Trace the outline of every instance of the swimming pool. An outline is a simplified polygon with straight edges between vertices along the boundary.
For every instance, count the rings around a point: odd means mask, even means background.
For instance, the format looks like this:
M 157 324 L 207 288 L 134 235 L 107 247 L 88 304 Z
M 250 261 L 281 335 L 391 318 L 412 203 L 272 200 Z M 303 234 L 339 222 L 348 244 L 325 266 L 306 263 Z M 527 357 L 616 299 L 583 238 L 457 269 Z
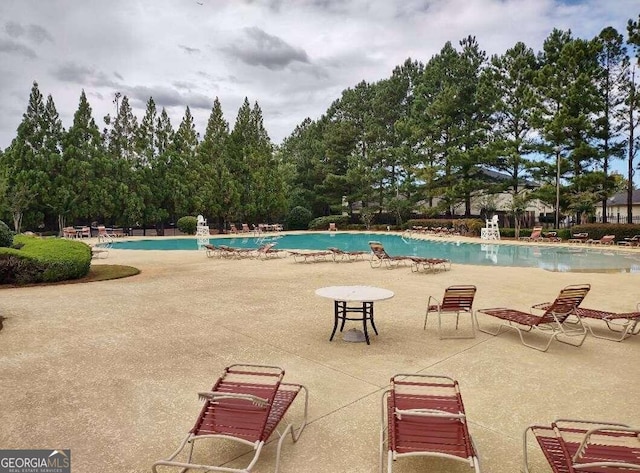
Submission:
M 448 259 L 457 264 L 512 267 L 536 267 L 551 271 L 568 272 L 640 272 L 640 253 L 613 251 L 605 247 L 563 246 L 544 245 L 540 246 L 534 244 L 520 245 L 475 243 L 459 240 L 454 237 L 437 240 L 407 239 L 399 235 L 368 233 L 306 233 L 302 234 L 265 236 L 261 237 L 238 236 L 223 238 L 212 238 L 210 243 L 242 248 L 256 248 L 265 243 L 276 242 L 279 249 L 292 249 L 324 250 L 330 247 L 337 247 L 347 251 L 362 250 L 369 250 L 368 242 L 372 240 L 380 241 L 391 256 L 408 255 Z M 113 249 L 158 250 L 197 250 L 210 240 L 193 238 L 176 238 L 162 239 L 151 239 L 114 242 Z

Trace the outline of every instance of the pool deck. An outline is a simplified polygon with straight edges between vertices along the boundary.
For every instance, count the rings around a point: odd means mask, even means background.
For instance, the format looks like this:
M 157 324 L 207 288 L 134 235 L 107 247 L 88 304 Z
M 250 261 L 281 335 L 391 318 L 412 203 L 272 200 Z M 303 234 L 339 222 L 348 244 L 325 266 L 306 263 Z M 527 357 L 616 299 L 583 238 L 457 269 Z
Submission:
M 429 294 L 441 299 L 444 289 L 452 284 L 474 284 L 478 287 L 474 309 L 504 306 L 526 310 L 533 304 L 553 299 L 564 285 L 590 283 L 592 288 L 583 306 L 624 313 L 636 309 L 640 273 L 561 273 L 539 269 L 452 265 L 452 270 L 435 274 L 412 273 L 408 267 L 372 269 L 367 261 L 295 263 L 293 258 L 267 260 L 207 258 L 204 252 L 111 250 L 107 259 L 94 260 L 94 264 L 125 264 L 141 268 L 141 274 L 132 278 L 93 283 L 5 289 L 0 290 L 0 315 L 6 317 L 0 336 L 0 449 L 72 449 L 72 472 L 149 472 L 154 461 L 170 456 L 193 425 L 201 406 L 196 393 L 208 389 L 226 366 L 235 363 L 281 365 L 286 371 L 285 380 L 309 387 L 309 424 L 297 444 L 284 441 L 280 472 L 365 473 L 377 472 L 381 393 L 395 373 L 447 374 L 459 381 L 469 423 L 484 472 L 509 473 L 520 471 L 522 459 L 522 434 L 527 424 L 546 424 L 559 417 L 617 421 L 640 426 L 640 411 L 633 406 L 640 392 L 639 335 L 618 343 L 588 337 L 582 348 L 554 342 L 546 354 L 524 347 L 513 330 L 496 337 L 481 333 L 471 340 L 439 340 L 434 319 L 423 332 L 424 310 Z M 329 342 L 334 304 L 315 295 L 316 288 L 334 285 L 371 285 L 393 290 L 396 297 L 374 304 L 379 336 L 372 335 L 371 345 L 344 342 L 340 336 Z M 248 460 L 249 447 L 203 445 L 196 449 L 196 460 L 238 467 Z M 468 466 L 443 460 L 415 458 L 396 461 L 396 473 L 454 473 L 472 471 Z M 274 472 L 275 441 L 264 450 L 253 472 Z M 532 473 L 551 472 L 537 447 L 533 444 Z M 479 314 L 480 324 L 496 327 L 495 319 Z M 291 418 L 297 420 L 301 413 L 295 408 Z

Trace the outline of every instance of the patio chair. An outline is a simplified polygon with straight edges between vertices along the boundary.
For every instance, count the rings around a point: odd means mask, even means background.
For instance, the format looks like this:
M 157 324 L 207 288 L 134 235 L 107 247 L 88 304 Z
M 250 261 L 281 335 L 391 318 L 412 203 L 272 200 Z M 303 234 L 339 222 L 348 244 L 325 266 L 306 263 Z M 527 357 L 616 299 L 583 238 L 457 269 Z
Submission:
M 411 268 L 412 272 L 431 272 L 446 271 L 451 269 L 451 261 L 448 259 L 435 258 L 417 257 L 410 257 L 411 261 Z
M 260 259 L 267 259 L 285 257 L 290 253 L 286 250 L 275 249 L 277 242 L 272 242 L 263 245 L 256 250 L 256 257 Z
M 81 229 L 77 229 L 76 232 L 78 238 L 91 238 L 91 231 L 90 227 L 86 226 L 83 226 L 79 228 Z
M 542 239 L 542 227 L 534 227 L 532 230 L 531 235 L 526 237 L 520 237 L 519 240 L 522 241 L 528 241 L 526 242 L 535 241 L 541 241 Z
M 599 239 L 590 239 L 586 240 L 587 245 L 588 244 L 610 245 L 616 244 L 615 243 L 615 235 L 604 235 L 603 237 L 598 240 Z
M 369 241 L 369 245 L 372 253 L 370 261 L 371 268 L 376 268 L 381 266 L 384 264 L 388 269 L 401 264 L 411 264 L 413 261 L 413 257 L 407 256 L 390 256 L 385 250 L 381 242 L 375 241 Z
M 180 468 L 182 472 L 193 469 L 243 473 L 250 472 L 255 465 L 264 445 L 275 431 L 280 437 L 277 447 L 275 472 L 278 472 L 282 444 L 287 434 L 291 433 L 292 441 L 296 442 L 304 429 L 307 419 L 308 393 L 307 388 L 302 385 L 282 382 L 285 372 L 280 367 L 236 364 L 226 368 L 223 374 L 212 387 L 211 391 L 197 394 L 205 403 L 194 426 L 176 451 L 168 459 L 155 462 L 152 467 L 152 472 L 157 473 L 159 465 Z M 203 439 L 222 439 L 229 440 L 253 447 L 255 454 L 246 468 L 235 468 L 191 463 L 194 443 Z M 278 430 L 278 426 L 301 390 L 304 391 L 304 417 L 300 426 L 295 430 L 290 422 L 282 431 Z M 189 444 L 188 458 L 184 463 L 176 459 Z
M 397 374 L 391 380 L 391 388 L 383 393 L 380 441 L 380 473 L 384 472 L 384 456 L 386 443 L 387 459 L 387 472 L 392 473 L 393 462 L 403 457 L 420 456 L 449 459 L 465 463 L 476 473 L 480 472 L 479 460 L 469 432 L 465 411 L 457 381 L 445 376 L 410 374 Z
M 577 307 L 576 314 L 582 319 L 586 318 L 605 322 L 607 328 L 612 332 L 618 334 L 613 336 L 609 336 L 598 334 L 593 330 L 592 323 L 585 324 L 592 336 L 602 339 L 620 342 L 631 336 L 640 333 L 640 302 L 636 307 L 636 312 L 618 313 L 587 308 Z M 545 310 L 551 303 L 545 303 L 534 305 L 533 308 Z
M 545 309 L 542 315 L 537 315 L 514 309 L 500 308 L 478 309 L 475 314 L 477 327 L 480 331 L 496 336 L 500 334 L 504 328 L 517 330 L 522 343 L 526 346 L 541 351 L 546 352 L 554 339 L 567 344 L 578 347 L 583 344 L 587 334 L 587 330 L 575 310 L 590 291 L 590 284 L 568 286 L 561 290 L 556 300 Z M 495 317 L 503 321 L 495 332 L 480 327 L 477 317 L 478 312 Z M 534 345 L 526 342 L 523 336 L 523 332 L 533 332 L 548 333 L 549 337 L 546 344 L 542 346 Z M 580 341 L 572 343 L 568 340 L 561 340 L 558 336 L 578 337 Z M 575 316 L 575 322 L 568 320 L 571 316 Z
M 429 295 L 423 329 L 426 329 L 429 313 L 437 313 L 438 317 L 438 333 L 440 339 L 450 339 L 475 338 L 475 324 L 473 318 L 473 311 L 472 307 L 477 289 L 475 285 L 454 285 L 445 289 L 444 295 L 441 301 Z M 471 323 L 471 336 L 465 335 L 444 335 L 442 329 L 442 314 L 455 314 L 456 318 L 455 328 L 458 329 L 460 314 L 469 314 L 469 319 Z
M 77 235 L 77 230 L 73 227 L 63 227 L 62 231 L 63 235 L 63 238 L 76 238 L 78 234 Z
M 352 262 L 360 260 L 364 261 L 365 257 L 371 253 L 367 251 L 345 251 L 340 249 L 336 247 L 329 247 L 328 249 L 332 254 L 334 262 L 345 261 Z
M 587 232 L 582 232 L 578 233 L 572 234 L 572 238 L 568 239 L 568 243 L 585 243 L 589 238 L 588 239 L 589 235 Z
M 332 255 L 332 251 L 296 251 L 288 250 L 289 253 L 294 256 L 294 261 L 308 263 L 313 262 L 326 261 L 328 256 Z
M 112 233 L 108 232 L 105 226 L 101 225 L 97 227 L 98 231 L 98 239 L 99 241 L 103 240 L 110 241 L 114 236 Z
M 618 423 L 565 419 L 558 419 L 549 426 L 531 425 L 525 430 L 523 438 L 524 450 L 523 472 L 529 473 L 528 434 L 533 434 L 553 472 L 554 473 L 602 473 L 606 472 L 617 473 L 630 473 L 634 471 L 640 471 L 640 429 L 632 428 L 624 424 Z
M 231 223 L 229 229 L 229 233 L 238 233 L 238 229 L 237 229 L 235 224 Z
M 217 247 L 214 245 L 210 244 L 207 244 L 203 245 L 206 250 L 206 256 L 210 258 L 215 257 L 219 257 L 220 255 L 221 250 Z
M 332 222 L 328 224 L 330 225 L 329 226 L 328 231 L 337 231 L 336 223 Z
M 251 231 L 251 230 L 248 225 L 249 224 L 243 223 L 242 226 L 241 232 L 244 233 L 250 233 Z

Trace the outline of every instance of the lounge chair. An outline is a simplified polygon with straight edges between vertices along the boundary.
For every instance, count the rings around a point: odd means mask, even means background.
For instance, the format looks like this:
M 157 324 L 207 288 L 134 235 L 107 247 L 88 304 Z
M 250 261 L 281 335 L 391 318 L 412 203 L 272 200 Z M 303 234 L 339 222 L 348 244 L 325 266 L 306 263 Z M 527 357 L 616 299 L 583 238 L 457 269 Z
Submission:
M 615 243 L 615 235 L 604 235 L 603 237 L 598 240 L 599 239 L 587 239 L 585 243 L 589 244 L 610 245 L 614 245 Z
M 618 313 L 587 308 L 579 307 L 576 308 L 576 314 L 582 319 L 587 318 L 602 321 L 606 323 L 606 327 L 612 332 L 618 334 L 614 336 L 607 336 L 594 332 L 592 324 L 586 324 L 587 328 L 592 335 L 596 338 L 619 342 L 631 336 L 640 333 L 640 303 L 636 306 L 637 312 L 622 313 Z M 544 310 L 551 304 L 547 302 L 533 306 L 533 308 Z
M 272 242 L 263 245 L 256 250 L 256 257 L 260 259 L 267 259 L 285 257 L 290 253 L 286 250 L 275 249 L 276 242 Z
M 108 232 L 105 226 L 99 226 L 97 227 L 98 231 L 98 240 L 100 241 L 104 240 L 109 241 L 115 236 L 112 233 Z
M 332 251 L 296 251 L 288 250 L 289 253 L 294 256 L 294 262 L 303 262 L 307 263 L 312 262 L 326 261 L 328 256 L 332 255 Z
M 345 251 L 340 249 L 336 247 L 329 247 L 328 249 L 332 254 L 334 262 L 344 261 L 353 262 L 359 260 L 364 260 L 366 256 L 371 253 L 367 251 Z
M 282 382 L 285 373 L 281 368 L 268 366 L 250 365 L 232 365 L 224 370 L 222 377 L 218 379 L 210 391 L 199 393 L 199 397 L 205 402 L 194 426 L 176 451 L 168 459 L 155 462 L 152 467 L 152 472 L 157 473 L 160 466 L 179 468 L 182 472 L 192 469 L 243 473 L 250 472 L 257 462 L 264 445 L 275 430 L 280 437 L 277 447 L 275 472 L 278 472 L 282 444 L 287 434 L 291 434 L 293 442 L 297 441 L 306 424 L 307 416 L 308 393 L 305 386 Z M 194 443 L 204 439 L 220 439 L 229 440 L 253 447 L 255 453 L 247 467 L 239 468 L 191 463 Z M 297 430 L 289 423 L 282 432 L 276 429 L 298 395 L 303 389 L 305 396 L 304 418 Z M 185 450 L 189 450 L 186 461 L 179 461 L 175 459 Z
M 210 258 L 215 257 L 219 257 L 221 252 L 220 248 L 219 248 L 214 245 L 210 244 L 207 244 L 203 245 L 206 250 L 206 256 Z
M 438 317 L 438 333 L 440 339 L 463 338 L 475 338 L 475 324 L 473 318 L 473 311 L 472 307 L 477 289 L 475 285 L 456 285 L 446 288 L 441 302 L 432 296 L 429 296 L 425 316 L 424 329 L 426 329 L 429 313 L 437 313 Z M 443 335 L 442 326 L 442 314 L 455 314 L 456 318 L 456 323 L 455 328 L 458 329 L 460 314 L 468 314 L 471 325 L 471 336 L 465 335 Z
M 412 272 L 429 272 L 446 271 L 451 269 L 451 261 L 447 259 L 436 258 L 416 257 L 410 257 L 411 261 L 411 268 Z
M 589 238 L 588 239 L 589 235 L 587 232 L 582 232 L 578 233 L 572 234 L 572 237 L 567 241 L 570 243 L 585 243 Z
M 632 237 L 626 237 L 625 236 L 624 241 L 618 241 L 618 245 L 629 246 L 635 247 L 640 245 L 640 235 L 635 235 Z
M 391 473 L 394 461 L 403 457 L 421 456 L 450 459 L 468 464 L 476 473 L 481 472 L 477 454 L 468 430 L 468 424 L 457 381 L 445 376 L 410 374 L 399 374 L 391 378 L 391 387 L 383 395 L 380 441 L 380 473 L 384 473 L 384 456 L 386 443 L 387 460 L 387 472 Z
M 388 269 L 401 264 L 412 264 L 414 257 L 408 256 L 389 256 L 381 243 L 377 241 L 369 241 L 369 245 L 371 249 L 372 253 L 370 261 L 371 268 L 376 268 L 381 266 L 384 264 Z
M 542 239 L 542 227 L 534 227 L 532 230 L 531 235 L 526 237 L 520 237 L 519 240 L 522 241 L 528 241 L 526 242 L 535 241 L 541 241 Z
M 330 225 L 329 226 L 328 231 L 337 231 L 336 223 L 332 222 L 328 224 Z
M 80 227 L 80 229 L 76 230 L 77 237 L 80 238 L 91 238 L 91 231 L 90 227 L 86 226 L 82 226 L 84 227 Z
M 582 420 L 560 419 L 555 421 L 549 426 L 532 425 L 526 428 L 524 435 L 524 472 L 529 473 L 528 434 L 533 434 L 553 472 L 554 473 L 602 473 L 606 472 L 617 473 L 630 473 L 634 471 L 640 471 L 640 429 L 631 428 L 625 424 Z
M 226 245 L 218 245 L 219 252 L 219 256 L 223 258 L 248 258 L 255 257 L 257 249 L 253 248 L 242 248 L 230 247 Z
M 234 223 L 230 224 L 229 233 L 238 233 L 238 229 L 236 227 Z
M 249 224 L 243 223 L 241 232 L 244 233 L 250 233 L 251 231 L 251 230 L 248 225 Z
M 553 231 L 551 231 L 543 235 L 543 241 L 554 242 L 560 242 L 562 241 L 560 237 L 558 237 L 557 232 Z
M 475 314 L 478 330 L 495 336 L 501 333 L 504 327 L 517 330 L 522 343 L 526 346 L 543 352 L 547 351 L 552 341 L 556 339 L 560 342 L 578 347 L 583 344 L 587 334 L 587 330 L 577 314 L 576 309 L 590 290 L 590 284 L 568 286 L 562 289 L 555 301 L 548 306 L 540 316 L 518 310 L 506 308 L 500 308 L 478 309 Z M 477 313 L 483 313 L 498 318 L 503 321 L 495 332 L 480 328 L 477 318 Z M 526 342 L 523 336 L 523 332 L 535 332 L 533 331 L 550 334 L 546 345 L 540 346 L 530 344 Z M 578 337 L 579 341 L 574 343 L 558 338 L 559 336 Z M 575 316 L 575 322 L 568 320 L 571 316 Z

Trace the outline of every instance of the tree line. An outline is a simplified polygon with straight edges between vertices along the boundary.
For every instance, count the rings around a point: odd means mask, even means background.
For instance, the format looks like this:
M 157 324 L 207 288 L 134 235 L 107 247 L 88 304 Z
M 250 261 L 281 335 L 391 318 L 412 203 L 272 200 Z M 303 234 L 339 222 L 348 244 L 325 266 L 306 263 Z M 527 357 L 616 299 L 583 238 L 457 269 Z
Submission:
M 589 39 L 574 38 L 571 31 L 553 30 L 537 53 L 520 41 L 501 55 L 487 56 L 473 36 L 465 37 L 456 48 L 449 42 L 425 64 L 410 58 L 394 69 L 390 77 L 373 83 L 362 82 L 344 91 L 318 120 L 305 119 L 280 146 L 273 146 L 264 126 L 261 108 L 245 99 L 231 131 L 216 97 L 202 140 L 196 130 L 188 106 L 178 129 L 174 129 L 164 108 L 160 112 L 150 97 L 143 118 L 138 122 L 127 97 L 116 94 L 116 116 L 106 116 L 104 130 L 98 128 L 83 90 L 70 129 L 64 130 L 52 96 L 45 99 L 34 81 L 23 118 L 9 147 L 0 153 L 0 212 L 12 221 L 16 231 L 96 221 L 122 226 L 162 226 L 185 215 L 202 214 L 221 228 L 228 222 L 280 222 L 291 208 L 302 206 L 318 217 L 341 211 L 345 198 L 351 214 L 357 208 L 364 219 L 384 210 L 392 212 L 400 222 L 415 210 L 431 215 L 458 213 L 470 216 L 472 199 L 484 194 L 487 208 L 491 206 L 490 196 L 505 191 L 513 193 L 512 212 L 518 213 L 532 197 L 574 215 L 592 213 L 596 202 L 602 202 L 606 219 L 606 198 L 625 187 L 628 193 L 628 218 L 630 222 L 634 160 L 639 143 L 635 133 L 640 119 L 636 65 L 640 60 L 640 18 L 628 21 L 626 38 L 612 27 L 605 27 L 597 37 Z M 611 173 L 611 161 L 620 158 L 628 162 L 626 178 Z

